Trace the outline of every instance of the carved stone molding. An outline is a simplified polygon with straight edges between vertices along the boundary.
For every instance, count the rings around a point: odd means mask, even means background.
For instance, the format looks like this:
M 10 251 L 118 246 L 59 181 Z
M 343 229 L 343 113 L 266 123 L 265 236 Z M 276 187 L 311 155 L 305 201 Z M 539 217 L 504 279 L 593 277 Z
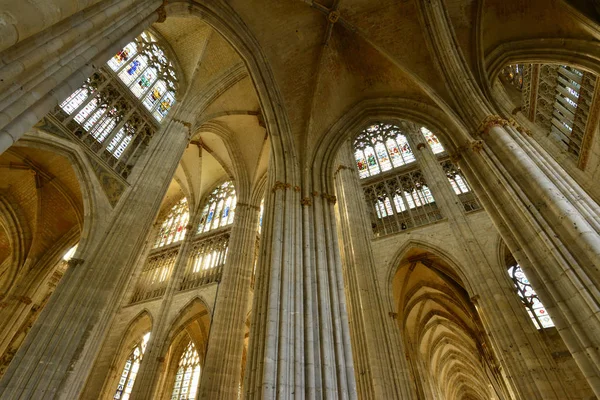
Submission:
M 532 132 L 528 129 L 525 128 L 516 121 L 515 119 L 511 118 L 509 120 L 509 124 L 519 132 L 522 134 L 529 136 L 532 136 Z
M 246 207 L 259 211 L 260 211 L 260 207 L 258 206 L 253 205 L 241 202 L 237 202 L 236 205 L 237 208 L 239 206 Z
M 84 262 L 84 261 L 85 260 L 76 258 L 72 258 L 67 261 L 68 267 L 76 267 Z
M 312 200 L 308 197 L 306 197 L 301 200 L 301 204 L 304 206 L 311 206 L 312 204 Z
M 495 126 L 504 126 L 509 124 L 509 122 L 497 115 L 488 115 L 480 124 L 476 131 L 476 136 L 480 137 L 488 133 L 491 128 Z
M 273 193 L 277 191 L 278 190 L 286 190 L 292 187 L 292 185 L 288 183 L 285 183 L 277 180 L 273 186 L 272 191 Z

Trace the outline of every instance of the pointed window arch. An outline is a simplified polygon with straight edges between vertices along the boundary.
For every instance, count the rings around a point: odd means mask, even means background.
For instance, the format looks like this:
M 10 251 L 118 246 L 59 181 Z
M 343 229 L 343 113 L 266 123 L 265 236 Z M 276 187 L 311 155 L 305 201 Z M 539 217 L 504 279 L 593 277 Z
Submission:
M 237 198 L 236 197 L 235 188 L 232 181 L 227 181 L 215 189 L 213 191 L 209 196 L 206 204 L 203 210 L 197 233 L 201 233 L 205 232 L 229 225 L 233 223 Z
M 421 127 L 420 130 L 431 149 L 434 154 L 440 154 L 445 152 L 445 150 L 441 143 L 435 134 L 434 135 L 431 131 L 424 127 Z
M 200 362 L 199 355 L 191 339 L 180 358 L 175 378 L 175 381 L 171 397 L 171 400 L 195 400 L 197 389 L 200 377 Z
M 514 284 L 518 295 L 525 306 L 528 313 L 535 326 L 538 330 L 544 328 L 550 328 L 555 326 L 550 316 L 518 263 L 513 259 L 511 259 L 508 268 L 508 273 Z
M 374 176 L 386 171 L 412 163 L 416 160 L 411 148 L 405 136 L 399 127 L 391 124 L 383 123 L 377 123 L 366 128 L 358 135 L 354 142 L 355 158 L 360 177 L 365 178 Z
M 113 399 L 118 400 L 125 400 L 129 399 L 131 394 L 140 365 L 150 336 L 150 331 L 142 337 L 141 341 L 136 344 L 129 356 L 122 371 Z
M 154 248 L 160 247 L 180 241 L 184 238 L 187 228 L 186 229 L 189 219 L 189 210 L 187 200 L 184 196 L 182 199 L 173 206 L 170 212 L 163 222 L 157 236 Z

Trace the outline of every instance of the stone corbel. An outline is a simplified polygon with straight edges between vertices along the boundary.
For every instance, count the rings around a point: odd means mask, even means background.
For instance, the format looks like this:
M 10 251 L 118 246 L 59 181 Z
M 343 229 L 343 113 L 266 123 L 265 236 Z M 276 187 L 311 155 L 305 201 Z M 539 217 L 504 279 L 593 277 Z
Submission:
M 418 143 L 417 146 L 417 150 L 420 150 L 426 148 L 426 144 L 424 143 Z

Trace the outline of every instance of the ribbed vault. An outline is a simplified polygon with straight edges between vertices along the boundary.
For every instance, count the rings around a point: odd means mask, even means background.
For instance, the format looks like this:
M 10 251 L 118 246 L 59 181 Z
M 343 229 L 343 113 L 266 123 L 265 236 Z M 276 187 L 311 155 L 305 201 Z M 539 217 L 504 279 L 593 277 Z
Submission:
M 393 280 L 394 301 L 396 302 L 396 315 L 405 343 L 405 347 L 420 398 L 454 400 L 477 399 L 485 400 L 497 398 L 487 367 L 485 345 L 482 345 L 480 324 L 477 312 L 462 284 L 449 267 L 440 259 L 431 254 L 414 249 L 403 260 Z

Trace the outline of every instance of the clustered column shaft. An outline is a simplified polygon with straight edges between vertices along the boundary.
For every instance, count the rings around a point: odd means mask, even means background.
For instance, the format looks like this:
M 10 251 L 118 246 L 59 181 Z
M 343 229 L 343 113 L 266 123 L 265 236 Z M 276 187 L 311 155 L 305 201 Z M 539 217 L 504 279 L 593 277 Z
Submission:
M 540 297 L 549 310 L 564 341 L 596 394 L 600 396 L 600 295 L 594 282 L 600 281 L 600 233 L 597 209 L 572 178 L 559 176 L 560 166 L 546 157 L 537 155 L 544 150 L 535 151 L 521 132 L 502 120 L 477 86 L 475 79 L 461 53 L 442 0 L 433 0 L 418 3 L 424 29 L 433 51 L 438 55 L 440 65 L 456 103 L 456 108 L 464 126 L 477 131 L 457 139 L 463 154 L 462 166 L 468 176 L 485 190 L 485 195 L 490 199 L 488 210 L 509 248 L 536 288 Z M 482 133 L 482 142 L 472 139 Z
M 223 272 L 215 305 L 207 353 L 200 384 L 200 399 L 237 399 L 241 375 L 245 331 L 252 272 L 254 264 L 258 222 L 259 206 L 244 203 L 238 201 L 236 205 L 236 213 L 231 235 L 227 259 Z
M 345 142 L 338 152 L 339 166 L 335 176 L 336 191 L 339 201 L 338 209 L 341 249 L 348 304 L 353 351 L 357 381 L 358 392 L 361 399 L 380 399 L 384 398 L 411 399 L 415 396 L 403 351 L 403 345 L 399 335 L 397 323 L 394 319 L 386 315 L 380 296 L 382 292 L 378 282 L 375 270 L 375 262 L 371 248 L 371 233 L 362 189 L 356 172 L 352 166 L 354 161 L 350 142 Z
M 152 154 L 133 186 L 119 203 L 103 240 L 95 248 L 86 248 L 85 239 L 80 244 L 83 263 L 67 271 L 55 292 L 0 382 L 0 398 L 58 397 L 58 393 L 66 398 L 77 398 L 92 366 L 98 348 L 115 313 L 124 289 L 125 277 L 131 270 L 144 241 L 188 141 L 187 129 L 180 123 L 171 121 L 158 136 L 151 150 Z

